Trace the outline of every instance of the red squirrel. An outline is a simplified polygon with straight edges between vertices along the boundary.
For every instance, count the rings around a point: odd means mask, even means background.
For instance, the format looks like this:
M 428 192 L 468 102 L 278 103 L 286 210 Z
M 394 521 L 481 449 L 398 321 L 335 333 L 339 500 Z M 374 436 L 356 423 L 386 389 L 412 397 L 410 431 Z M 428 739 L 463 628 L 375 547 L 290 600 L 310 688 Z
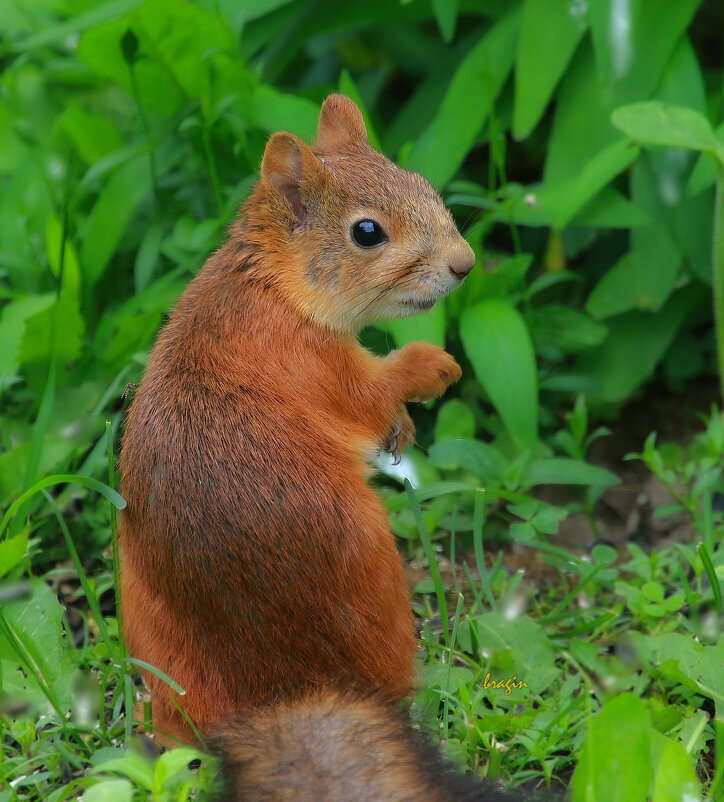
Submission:
M 438 398 L 462 374 L 458 365 L 442 348 L 421 341 L 379 358 L 358 344 L 357 332 L 369 322 L 419 313 L 460 285 L 476 260 L 438 194 L 422 176 L 401 169 L 370 147 L 362 114 L 349 98 L 332 94 L 322 106 L 316 145 L 310 147 L 292 133 L 274 133 L 266 146 L 259 179 L 224 244 L 207 262 L 185 291 L 158 338 L 129 411 L 121 451 L 122 492 L 128 505 L 121 515 L 121 603 L 125 637 L 132 655 L 163 670 L 186 690 L 180 697 L 152 672 L 144 675 L 152 696 L 153 726 L 170 737 L 193 743 L 194 736 L 178 705 L 203 733 L 224 717 L 299 699 L 320 688 L 341 689 L 395 701 L 408 697 L 413 689 L 415 636 L 402 564 L 380 500 L 368 483 L 369 460 L 381 446 L 396 450 L 409 442 L 414 431 L 404 403 Z

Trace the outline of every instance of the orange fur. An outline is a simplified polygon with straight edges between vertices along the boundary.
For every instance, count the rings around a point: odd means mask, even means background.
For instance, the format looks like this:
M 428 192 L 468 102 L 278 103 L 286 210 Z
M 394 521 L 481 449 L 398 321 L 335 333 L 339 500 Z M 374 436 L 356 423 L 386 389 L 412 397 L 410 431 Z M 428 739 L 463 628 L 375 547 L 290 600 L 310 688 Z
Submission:
M 128 503 L 121 517 L 122 576 L 121 595 L 126 639 L 133 654 L 165 671 L 186 689 L 178 702 L 202 728 L 226 715 L 293 698 L 320 686 L 359 689 L 401 699 L 412 690 L 415 640 L 402 566 L 381 503 L 366 482 L 368 460 L 401 416 L 403 445 L 412 434 L 404 402 L 438 397 L 461 374 L 458 365 L 442 348 L 415 342 L 381 359 L 360 347 L 355 333 L 370 320 L 418 312 L 455 287 L 472 266 L 473 257 L 437 194 L 421 177 L 401 170 L 368 146 L 360 113 L 349 99 L 332 95 L 323 106 L 318 145 L 311 148 L 289 133 L 274 134 L 266 148 L 260 179 L 226 243 L 191 282 L 158 339 L 128 416 L 121 452 L 122 492 Z M 155 725 L 175 737 L 193 740 L 166 684 L 150 673 L 145 677 L 152 694 Z M 365 250 L 351 241 L 350 226 L 363 217 L 380 221 L 390 241 Z

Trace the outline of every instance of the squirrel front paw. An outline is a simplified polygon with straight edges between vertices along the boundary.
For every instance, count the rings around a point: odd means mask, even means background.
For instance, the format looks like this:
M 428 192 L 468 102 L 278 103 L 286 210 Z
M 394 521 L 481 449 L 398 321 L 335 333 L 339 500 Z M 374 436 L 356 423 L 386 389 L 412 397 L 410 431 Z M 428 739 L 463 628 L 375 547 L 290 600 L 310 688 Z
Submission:
M 403 405 L 397 418 L 381 443 L 381 450 L 391 454 L 393 458 L 393 465 L 398 465 L 401 460 L 401 452 L 414 441 L 415 426 L 404 405 Z
M 403 360 L 410 379 L 410 389 L 407 396 L 409 402 L 427 401 L 442 395 L 450 385 L 458 381 L 462 375 L 461 369 L 453 357 L 440 347 L 424 342 L 415 342 L 407 345 L 400 350 L 399 356 Z

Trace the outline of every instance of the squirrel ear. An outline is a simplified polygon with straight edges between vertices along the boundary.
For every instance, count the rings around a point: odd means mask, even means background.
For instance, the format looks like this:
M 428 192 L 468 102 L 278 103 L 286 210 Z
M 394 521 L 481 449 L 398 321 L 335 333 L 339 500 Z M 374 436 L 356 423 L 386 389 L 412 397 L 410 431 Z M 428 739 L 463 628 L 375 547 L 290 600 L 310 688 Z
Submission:
M 349 98 L 340 94 L 332 94 L 326 98 L 322 106 L 318 129 L 318 144 L 327 147 L 332 147 L 350 144 L 367 144 L 368 138 L 365 123 L 362 115 L 356 104 Z
M 272 135 L 267 144 L 261 166 L 261 178 L 289 203 L 299 223 L 303 223 L 307 215 L 307 210 L 302 201 L 300 188 L 302 181 L 319 174 L 322 169 L 322 165 L 307 145 L 295 135 L 285 132 L 279 132 Z

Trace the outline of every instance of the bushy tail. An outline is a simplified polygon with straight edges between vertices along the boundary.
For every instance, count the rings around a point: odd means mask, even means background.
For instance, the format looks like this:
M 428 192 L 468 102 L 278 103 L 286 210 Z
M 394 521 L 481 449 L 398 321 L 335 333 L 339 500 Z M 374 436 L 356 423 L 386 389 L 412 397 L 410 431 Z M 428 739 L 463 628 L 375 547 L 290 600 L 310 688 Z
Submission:
M 521 798 L 510 795 L 458 771 L 443 760 L 437 749 L 409 726 L 404 715 L 391 712 L 386 704 L 337 693 L 318 693 L 297 702 L 285 703 L 228 723 L 216 730 L 207 741 L 208 750 L 220 758 L 226 787 L 218 802 L 321 802 L 522 802 Z

